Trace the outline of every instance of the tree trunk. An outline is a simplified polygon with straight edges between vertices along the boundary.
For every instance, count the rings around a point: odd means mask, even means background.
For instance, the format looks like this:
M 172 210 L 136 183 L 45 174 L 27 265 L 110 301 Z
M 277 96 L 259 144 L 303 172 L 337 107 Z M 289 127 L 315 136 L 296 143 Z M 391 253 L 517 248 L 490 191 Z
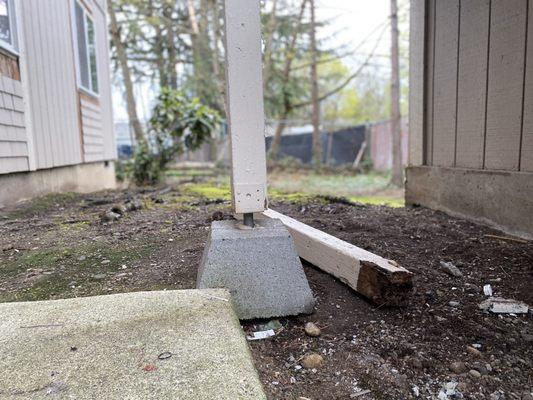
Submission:
M 397 186 L 403 186 L 402 144 L 401 141 L 401 125 L 400 102 L 400 87 L 399 64 L 399 41 L 398 18 L 398 11 L 397 0 L 391 0 L 391 58 L 392 68 L 391 91 L 391 128 L 393 141 L 392 152 L 393 166 L 391 183 Z
M 275 159 L 278 157 L 281 143 L 281 139 L 283 132 L 286 128 L 287 124 L 288 113 L 286 112 L 279 118 L 281 118 L 277 125 L 275 133 L 269 150 L 269 156 Z
M 311 16 L 310 32 L 311 52 L 311 73 L 312 95 L 312 114 L 313 136 L 313 163 L 316 169 L 322 165 L 322 142 L 320 126 L 320 105 L 318 87 L 317 63 L 318 57 L 317 53 L 316 32 L 315 0 L 310 0 Z
M 285 52 L 285 63 L 282 78 L 282 85 L 285 86 L 289 83 L 291 69 L 294 58 L 294 54 L 300 26 L 301 25 L 307 2 L 307 0 L 302 0 L 299 13 L 297 26 L 296 26 L 290 43 Z M 284 109 L 280 117 L 280 121 L 276 130 L 271 147 L 269 151 L 269 157 L 276 159 L 279 154 L 279 149 L 281 141 L 281 137 L 287 125 L 286 121 L 292 110 L 292 106 L 288 100 L 284 99 Z
M 165 19 L 166 35 L 166 42 L 168 58 L 168 80 L 169 86 L 173 89 L 177 89 L 178 83 L 177 84 L 178 78 L 176 67 L 176 63 L 177 55 L 175 45 L 175 36 L 173 16 L 174 4 L 171 0 L 170 4 L 165 4 L 163 12 L 163 15 Z
M 267 32 L 265 40 L 264 60 L 263 79 L 264 90 L 266 91 L 272 68 L 272 56 L 273 38 L 277 25 L 277 12 L 278 0 L 273 0 L 272 11 L 268 23 L 267 28 Z
M 142 127 L 137 114 L 136 104 L 131 76 L 131 71 L 129 67 L 124 44 L 122 41 L 121 36 L 116 17 L 115 11 L 112 5 L 112 1 L 108 1 L 108 11 L 110 19 L 110 28 L 111 38 L 117 52 L 117 56 L 123 78 L 126 97 L 127 111 L 130 124 L 133 130 L 136 141 L 139 143 L 143 142 L 145 139 Z

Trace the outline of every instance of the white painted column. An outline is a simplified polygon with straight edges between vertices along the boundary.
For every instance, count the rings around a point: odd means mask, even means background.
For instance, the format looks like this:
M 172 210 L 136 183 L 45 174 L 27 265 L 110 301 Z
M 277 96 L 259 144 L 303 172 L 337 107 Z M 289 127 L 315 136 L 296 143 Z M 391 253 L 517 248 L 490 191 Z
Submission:
M 261 36 L 260 11 L 260 0 L 224 0 L 225 13 L 226 68 L 228 119 L 231 148 L 232 170 L 231 174 L 233 207 L 236 213 L 243 213 L 262 212 L 266 205 L 266 172 L 265 129 L 263 94 Z

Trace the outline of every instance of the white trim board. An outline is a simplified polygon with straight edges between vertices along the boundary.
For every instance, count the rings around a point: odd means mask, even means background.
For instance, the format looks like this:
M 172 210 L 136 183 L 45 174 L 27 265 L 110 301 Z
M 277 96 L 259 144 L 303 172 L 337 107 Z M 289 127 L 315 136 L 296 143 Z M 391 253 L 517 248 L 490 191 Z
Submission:
M 412 288 L 412 278 L 413 274 L 393 261 L 381 257 L 289 217 L 270 209 L 262 213 L 268 218 L 279 219 L 289 231 L 295 243 L 299 256 L 313 265 L 337 278 L 367 298 L 380 305 L 400 305 L 404 303 Z

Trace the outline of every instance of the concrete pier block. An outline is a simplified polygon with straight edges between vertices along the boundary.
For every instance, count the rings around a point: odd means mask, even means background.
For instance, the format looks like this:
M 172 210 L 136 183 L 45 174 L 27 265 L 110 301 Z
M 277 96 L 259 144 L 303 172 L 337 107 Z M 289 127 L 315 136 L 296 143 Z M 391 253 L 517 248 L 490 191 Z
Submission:
M 292 238 L 287 230 L 279 220 L 264 219 L 256 221 L 256 227 L 252 229 L 243 226 L 237 221 L 213 221 L 211 230 L 198 273 L 197 288 L 225 288 L 230 290 L 238 318 L 245 319 L 279 317 L 312 312 L 315 302 Z

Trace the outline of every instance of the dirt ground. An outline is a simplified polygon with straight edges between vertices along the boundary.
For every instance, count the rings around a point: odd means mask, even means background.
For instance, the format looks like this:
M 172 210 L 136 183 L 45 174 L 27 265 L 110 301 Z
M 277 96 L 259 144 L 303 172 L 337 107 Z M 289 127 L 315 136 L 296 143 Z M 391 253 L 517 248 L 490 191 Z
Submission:
M 305 269 L 317 301 L 315 314 L 280 320 L 282 327 L 274 338 L 250 343 L 255 362 L 270 399 L 437 399 L 442 388 L 448 384 L 449 393 L 440 399 L 533 399 L 533 318 L 531 314 L 498 316 L 482 312 L 477 305 L 485 299 L 482 286 L 490 283 L 496 295 L 533 304 L 533 243 L 495 239 L 486 235 L 503 235 L 495 230 L 422 208 L 409 209 L 347 204 L 331 199 L 292 195 L 283 200 L 283 196 L 275 196 L 272 208 L 373 252 L 394 260 L 415 273 L 415 288 L 407 307 L 391 309 L 370 304 L 345 285 L 309 265 Z M 14 208 L 0 210 L 0 301 L 39 300 L 132 291 L 193 288 L 195 284 L 196 272 L 212 218 L 229 217 L 229 203 L 223 190 L 209 189 L 195 183 L 176 182 L 168 187 L 143 190 L 108 191 L 94 194 L 49 196 Z M 312 351 L 324 356 L 324 365 L 314 370 L 302 369 L 300 360 Z M 462 271 L 463 277 L 449 276 L 439 265 L 441 261 L 450 261 Z M 305 334 L 303 325 L 311 320 L 323 330 L 319 338 L 311 338 Z M 116 221 L 102 222 L 101 215 L 113 207 L 124 215 Z M 242 326 L 248 332 L 257 330 L 262 321 L 249 321 Z

